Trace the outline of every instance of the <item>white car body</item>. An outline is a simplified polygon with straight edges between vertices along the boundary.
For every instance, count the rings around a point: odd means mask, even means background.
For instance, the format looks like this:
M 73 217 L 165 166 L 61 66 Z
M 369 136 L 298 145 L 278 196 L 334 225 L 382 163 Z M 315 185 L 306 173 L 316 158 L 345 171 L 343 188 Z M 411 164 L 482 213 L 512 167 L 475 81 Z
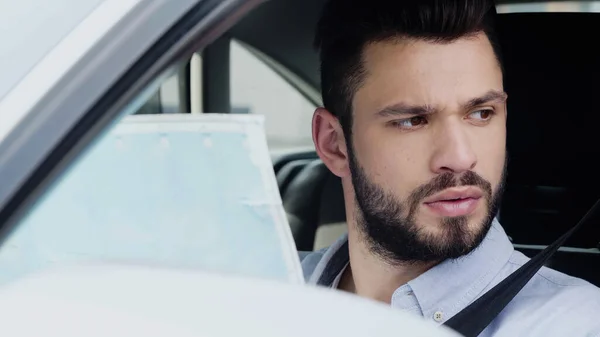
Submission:
M 239 336 L 288 337 L 323 336 L 374 337 L 399 336 L 429 336 L 450 337 L 459 335 L 446 328 L 440 328 L 411 314 L 393 310 L 383 304 L 365 300 L 337 291 L 245 278 L 231 277 L 194 271 L 145 266 L 117 265 L 95 265 L 52 270 L 23 280 L 0 290 L 0 313 L 5 333 L 11 337 L 40 336 L 48 337 L 111 336 L 192 336 L 215 337 Z
M 86 0 L 93 8 L 74 12 L 67 10 L 75 1 L 52 2 L 55 11 L 41 14 L 38 21 L 32 23 L 33 13 L 40 6 L 39 1 L 0 1 L 0 22 L 6 22 L 0 34 L 15 43 L 5 43 L 0 55 L 11 61 L 0 63 L 0 73 L 19 68 L 11 77 L 0 77 L 0 120 L 0 206 L 3 238 L 10 234 L 11 229 L 62 169 L 128 104 L 156 86 L 176 61 L 207 44 L 259 1 L 224 0 L 219 2 L 207 0 Z M 235 278 L 195 271 L 172 270 L 165 266 L 102 265 L 49 270 L 0 287 L 0 313 L 3 336 L 240 336 L 289 337 L 322 336 L 457 336 L 447 329 L 380 304 L 347 294 L 301 285 L 292 285 L 239 277 Z M 167 41 L 174 24 L 179 23 L 190 8 L 213 5 L 189 28 Z M 28 43 L 56 38 L 56 43 L 29 59 Z M 66 32 L 55 33 L 50 25 L 67 19 L 68 14 L 80 16 Z M 129 82 L 124 81 L 137 66 L 145 70 Z M 164 46 L 153 59 L 150 54 L 161 42 Z M 100 115 L 87 119 L 92 112 Z M 122 87 L 124 92 L 111 92 Z M 109 104 L 104 111 L 101 103 Z

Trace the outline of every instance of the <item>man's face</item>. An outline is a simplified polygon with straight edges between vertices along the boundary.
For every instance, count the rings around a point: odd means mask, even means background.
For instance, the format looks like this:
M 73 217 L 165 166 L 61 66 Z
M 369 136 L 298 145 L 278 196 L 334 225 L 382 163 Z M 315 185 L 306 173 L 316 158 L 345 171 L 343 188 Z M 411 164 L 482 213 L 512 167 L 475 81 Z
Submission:
M 348 157 L 357 204 L 357 216 L 359 227 L 372 249 L 392 262 L 433 261 L 461 256 L 469 252 L 483 240 L 497 209 L 505 165 L 506 109 L 501 70 L 489 41 L 483 33 L 444 44 L 415 40 L 405 40 L 372 43 L 364 48 L 365 82 L 354 95 L 352 135 L 348 145 Z

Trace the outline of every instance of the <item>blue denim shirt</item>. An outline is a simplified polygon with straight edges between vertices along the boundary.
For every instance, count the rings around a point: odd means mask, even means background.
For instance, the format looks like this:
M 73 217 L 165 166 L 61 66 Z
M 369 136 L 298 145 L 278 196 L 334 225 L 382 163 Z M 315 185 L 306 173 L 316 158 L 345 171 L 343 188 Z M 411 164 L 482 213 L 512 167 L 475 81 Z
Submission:
M 391 299 L 391 307 L 430 319 L 436 323 L 442 324 L 521 266 L 528 261 L 527 257 L 514 249 L 500 224 L 495 220 L 492 227 L 481 245 L 468 255 L 454 260 L 446 260 L 396 290 Z M 600 337 L 600 289 L 586 281 L 543 267 L 489 326 L 479 336 L 504 336 L 509 337 L 526 336 L 555 337 L 575 336 Z M 308 283 L 316 285 L 325 271 L 325 267 L 336 251 L 345 246 L 348 236 L 344 235 L 329 247 L 306 255 L 301 255 L 304 274 Z M 335 279 L 331 287 L 337 288 L 340 274 Z

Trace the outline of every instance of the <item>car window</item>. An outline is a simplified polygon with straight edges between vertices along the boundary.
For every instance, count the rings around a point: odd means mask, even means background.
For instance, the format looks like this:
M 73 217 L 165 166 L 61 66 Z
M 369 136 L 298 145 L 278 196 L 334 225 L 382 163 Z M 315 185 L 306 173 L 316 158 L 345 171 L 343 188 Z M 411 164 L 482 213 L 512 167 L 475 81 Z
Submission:
M 600 12 L 600 1 L 552 1 L 548 2 L 536 2 L 512 4 L 505 4 L 497 5 L 497 12 L 502 13 L 536 12 Z
M 189 63 L 178 68 L 175 74 L 172 75 L 161 84 L 159 89 L 155 90 L 149 99 L 139 109 L 135 114 L 185 113 L 189 112 L 188 92 L 187 73 Z
M 274 154 L 310 150 L 314 150 L 311 131 L 312 115 L 320 100 L 320 94 L 312 88 L 306 88 L 303 93 L 287 81 L 293 74 L 275 61 L 237 40 L 233 39 L 230 42 L 230 88 L 231 112 L 239 114 L 252 114 L 263 115 L 265 119 L 265 130 L 270 151 Z M 165 81 L 147 102 L 135 114 L 180 113 L 203 113 L 202 90 L 203 83 L 202 72 L 202 55 L 198 52 L 186 65 L 181 67 L 178 72 Z M 288 78 L 284 78 L 277 71 L 285 71 Z M 274 66 L 278 67 L 276 72 Z M 310 99 L 305 96 L 310 95 Z
M 273 69 L 242 43 L 233 39 L 230 43 L 230 74 L 231 102 L 232 112 L 237 113 L 260 114 L 265 116 L 265 128 L 269 147 L 272 152 L 297 150 L 314 149 L 311 132 L 311 119 L 317 104 L 312 103 Z

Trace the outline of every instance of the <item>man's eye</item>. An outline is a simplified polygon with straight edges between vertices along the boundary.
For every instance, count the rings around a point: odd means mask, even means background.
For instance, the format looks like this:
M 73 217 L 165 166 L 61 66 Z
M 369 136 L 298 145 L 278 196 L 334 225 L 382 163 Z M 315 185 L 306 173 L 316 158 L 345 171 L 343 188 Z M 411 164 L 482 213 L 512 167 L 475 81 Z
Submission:
M 407 118 L 409 119 L 399 120 L 394 122 L 395 126 L 408 129 L 418 127 L 426 124 L 427 122 L 426 118 L 419 116 L 415 116 L 417 117 Z
M 493 110 L 487 109 L 485 110 L 481 110 L 475 111 L 470 114 L 470 117 L 480 121 L 485 121 L 489 120 L 492 116 L 494 112 Z

